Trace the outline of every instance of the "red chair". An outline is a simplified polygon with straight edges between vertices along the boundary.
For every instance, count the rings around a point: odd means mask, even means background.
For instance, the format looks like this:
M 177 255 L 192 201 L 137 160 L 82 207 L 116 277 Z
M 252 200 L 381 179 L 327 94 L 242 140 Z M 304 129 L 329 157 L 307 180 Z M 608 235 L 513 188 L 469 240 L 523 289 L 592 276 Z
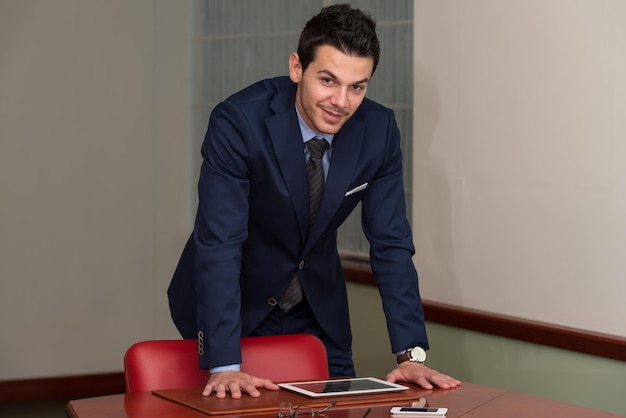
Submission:
M 209 376 L 208 370 L 200 370 L 198 364 L 197 340 L 153 340 L 136 343 L 127 350 L 124 357 L 124 365 L 126 388 L 127 393 L 144 392 L 161 389 L 188 388 L 205 386 Z M 273 336 L 245 337 L 241 339 L 242 357 L 241 370 L 254 376 L 268 378 L 275 382 L 327 379 L 329 375 L 325 346 L 316 336 L 305 334 L 290 334 Z

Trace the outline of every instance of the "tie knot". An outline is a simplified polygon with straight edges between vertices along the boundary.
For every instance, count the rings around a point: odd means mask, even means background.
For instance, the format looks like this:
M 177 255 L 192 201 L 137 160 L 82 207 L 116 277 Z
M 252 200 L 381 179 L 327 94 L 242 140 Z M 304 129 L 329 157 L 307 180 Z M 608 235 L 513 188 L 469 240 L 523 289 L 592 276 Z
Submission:
M 328 148 L 329 144 L 325 139 L 314 139 L 316 138 L 310 140 L 305 143 L 309 149 L 311 153 L 311 159 L 317 160 L 321 158 L 327 148 Z

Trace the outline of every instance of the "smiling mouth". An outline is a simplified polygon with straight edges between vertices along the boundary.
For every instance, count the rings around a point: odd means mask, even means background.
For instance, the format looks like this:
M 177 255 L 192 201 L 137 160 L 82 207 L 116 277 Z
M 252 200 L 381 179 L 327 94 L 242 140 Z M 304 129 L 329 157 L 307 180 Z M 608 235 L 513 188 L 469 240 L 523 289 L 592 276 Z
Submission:
M 345 116 L 347 116 L 348 112 L 337 109 L 328 109 L 324 107 L 321 107 L 324 112 L 330 117 L 334 119 L 339 119 Z

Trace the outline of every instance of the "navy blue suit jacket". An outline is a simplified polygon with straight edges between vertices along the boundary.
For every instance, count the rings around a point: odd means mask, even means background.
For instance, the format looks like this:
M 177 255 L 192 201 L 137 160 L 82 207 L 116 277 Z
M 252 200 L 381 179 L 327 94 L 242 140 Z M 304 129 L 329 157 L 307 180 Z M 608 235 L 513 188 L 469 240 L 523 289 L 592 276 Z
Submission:
M 411 258 L 414 252 L 410 227 L 406 218 L 399 131 L 392 111 L 366 98 L 333 139 L 332 157 L 320 210 L 314 225 L 308 229 L 309 203 L 304 147 L 295 110 L 296 85 L 286 76 L 259 82 L 233 95 L 218 105 L 211 114 L 208 131 L 202 147 L 203 162 L 199 182 L 199 205 L 193 233 L 186 245 L 168 291 L 172 318 L 185 339 L 202 335 L 201 368 L 241 363 L 239 338 L 250 334 L 272 309 L 274 301 L 280 299 L 295 274 L 299 274 L 305 296 L 320 325 L 333 341 L 347 351 L 352 346 L 346 288 L 336 244 L 336 230 L 358 203 L 362 203 L 363 230 L 370 243 L 371 264 L 381 293 L 392 350 L 397 351 L 417 345 L 428 348 L 416 271 Z

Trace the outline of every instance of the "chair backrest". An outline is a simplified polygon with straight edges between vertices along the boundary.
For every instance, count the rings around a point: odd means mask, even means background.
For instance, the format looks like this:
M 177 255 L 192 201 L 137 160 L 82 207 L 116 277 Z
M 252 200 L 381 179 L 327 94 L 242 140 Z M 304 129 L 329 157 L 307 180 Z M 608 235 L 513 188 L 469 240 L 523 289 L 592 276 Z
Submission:
M 144 392 L 161 389 L 188 388 L 205 386 L 209 376 L 208 370 L 199 370 L 196 340 L 152 340 L 135 343 L 126 351 L 124 358 L 124 368 L 127 393 Z M 325 347 L 319 338 L 308 334 L 289 334 L 272 336 L 246 337 L 241 338 L 242 358 L 241 370 L 254 376 L 268 378 L 275 382 L 324 379 L 328 378 L 329 374 Z

